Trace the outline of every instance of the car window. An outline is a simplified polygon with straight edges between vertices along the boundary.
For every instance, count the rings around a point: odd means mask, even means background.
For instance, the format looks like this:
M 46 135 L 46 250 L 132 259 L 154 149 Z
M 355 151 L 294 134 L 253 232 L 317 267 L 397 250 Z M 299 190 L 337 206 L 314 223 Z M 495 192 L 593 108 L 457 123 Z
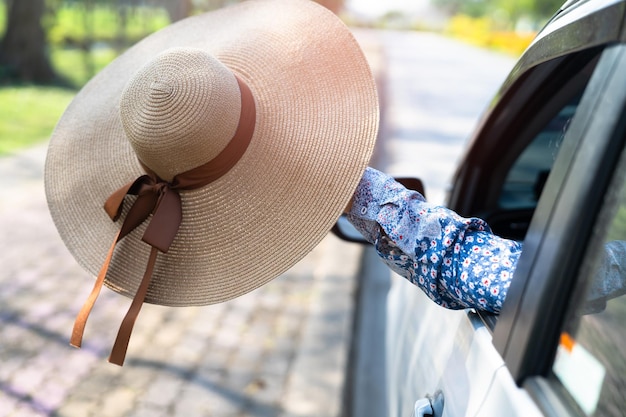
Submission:
M 476 209 L 471 214 L 487 221 L 496 235 L 520 241 L 524 240 L 535 210 L 556 160 L 568 137 L 567 133 L 576 113 L 589 81 L 597 65 L 601 50 L 595 48 L 539 65 L 513 86 L 508 97 L 504 99 L 504 109 L 498 117 L 506 127 L 488 134 L 495 134 L 498 144 L 485 152 L 490 155 L 481 167 L 484 174 L 479 180 L 488 191 L 481 192 L 476 198 L 482 202 L 475 205 Z M 514 104 L 519 100 L 524 104 Z M 505 115 L 511 118 L 504 121 Z M 506 106 L 516 110 L 507 110 Z
M 563 387 L 586 416 L 622 417 L 626 406 L 626 295 L 626 175 L 625 162 L 623 158 L 605 197 L 602 209 L 594 227 L 593 236 L 582 269 L 583 279 L 574 298 L 578 300 L 570 309 L 570 316 L 563 330 L 556 357 L 552 369 L 552 381 Z
M 560 110 L 532 140 L 528 146 L 524 149 L 510 169 L 503 184 L 498 202 L 500 207 L 504 209 L 528 209 L 536 206 L 561 144 L 571 120 L 575 113 L 582 95 L 578 94 L 570 100 Z
M 544 98 L 544 105 L 538 107 L 534 118 L 538 120 L 545 120 L 526 141 L 527 145 L 518 151 L 517 155 L 508 169 L 499 194 L 498 203 L 499 209 L 512 210 L 518 210 L 535 209 L 564 138 L 577 109 L 588 82 L 598 61 L 599 55 L 592 52 L 589 57 L 584 53 L 580 63 L 571 65 L 575 68 L 569 76 L 569 80 L 564 82 L 560 90 L 550 93 L 550 96 Z

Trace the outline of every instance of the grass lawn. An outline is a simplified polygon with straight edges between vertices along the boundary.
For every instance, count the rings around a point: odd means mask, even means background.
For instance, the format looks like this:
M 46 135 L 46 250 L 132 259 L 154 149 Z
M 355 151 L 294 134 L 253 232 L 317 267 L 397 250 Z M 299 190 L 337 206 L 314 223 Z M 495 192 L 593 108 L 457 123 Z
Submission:
M 76 91 L 54 87 L 27 86 L 11 86 L 7 87 L 0 87 L 0 156 L 5 155 L 47 140 L 61 115 L 74 96 Z
M 61 115 L 80 87 L 115 58 L 116 53 L 113 49 L 101 48 L 92 52 L 87 62 L 84 54 L 75 49 L 57 49 L 52 52 L 52 61 L 56 71 L 71 83 L 76 89 L 45 86 L 27 85 L 4 86 L 0 87 L 0 156 L 9 154 L 47 140 Z

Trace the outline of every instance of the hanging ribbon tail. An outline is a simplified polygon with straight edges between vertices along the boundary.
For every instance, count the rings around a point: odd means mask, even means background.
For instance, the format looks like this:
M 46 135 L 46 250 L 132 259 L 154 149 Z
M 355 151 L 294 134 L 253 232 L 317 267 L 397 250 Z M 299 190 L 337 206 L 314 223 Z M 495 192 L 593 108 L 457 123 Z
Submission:
M 122 322 L 109 358 L 109 362 L 121 366 L 123 366 L 128 346 L 134 325 L 144 302 L 151 279 L 158 252 L 157 248 L 152 247 L 147 267 L 139 287 L 128 311 Z
M 182 207 L 179 193 L 164 186 L 158 195 L 153 193 L 143 194 L 140 190 L 138 198 L 129 212 L 121 231 L 124 235 L 126 223 L 130 223 L 129 228 L 136 222 L 140 223 L 147 217 L 143 214 L 152 212 L 152 216 L 144 233 L 142 240 L 152 246 L 148 263 L 142 280 L 129 309 L 121 325 L 109 359 L 111 363 L 123 366 L 133 328 L 145 299 L 151 281 L 158 252 L 167 252 L 177 233 L 182 220 Z M 137 214 L 133 213 L 135 209 Z
M 142 240 L 164 253 L 167 252 L 177 233 L 182 221 L 182 208 L 181 197 L 177 191 L 165 188 L 156 208 L 154 210 L 153 215 L 143 235 Z
M 93 289 L 76 317 L 70 340 L 70 346 L 81 348 L 86 323 L 100 293 L 106 277 L 113 255 L 117 243 L 147 218 L 154 209 L 157 204 L 159 197 L 158 193 L 151 192 L 151 177 L 144 175 L 133 182 L 125 185 L 112 194 L 107 200 L 105 204 L 105 210 L 112 220 L 116 220 L 121 213 L 124 199 L 126 195 L 133 194 L 139 194 L 136 199 L 114 240 L 110 248 L 94 284 Z
M 110 248 L 104 263 L 94 284 L 94 286 L 90 294 L 76 317 L 70 340 L 70 345 L 77 348 L 81 348 L 85 326 L 91 311 L 100 292 L 104 282 L 109 265 L 111 261 L 116 244 L 120 238 L 120 233 L 119 231 L 113 243 Z

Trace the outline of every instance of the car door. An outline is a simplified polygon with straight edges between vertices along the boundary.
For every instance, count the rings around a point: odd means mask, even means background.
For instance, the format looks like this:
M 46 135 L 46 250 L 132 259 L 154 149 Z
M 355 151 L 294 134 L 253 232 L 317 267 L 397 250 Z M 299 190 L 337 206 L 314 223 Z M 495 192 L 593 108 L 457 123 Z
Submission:
M 432 305 L 418 292 L 410 291 L 402 280 L 394 281 L 389 295 L 387 344 L 390 416 L 410 415 L 412 404 L 421 397 L 441 390 L 445 398 L 443 416 L 521 416 L 549 414 L 572 402 L 564 415 L 570 415 L 581 395 L 568 393 L 568 376 L 553 370 L 552 364 L 561 345 L 563 329 L 568 325 L 568 340 L 576 340 L 578 327 L 565 320 L 576 286 L 573 278 L 577 276 L 607 181 L 612 174 L 621 149 L 615 142 L 624 126 L 621 108 L 626 90 L 622 79 L 626 73 L 622 30 L 624 2 L 590 1 L 577 4 L 552 21 L 518 63 L 483 120 L 454 178 L 448 205 L 463 215 L 485 217 L 497 234 L 524 241 L 524 251 L 501 315 L 497 317 L 471 311 L 451 312 Z

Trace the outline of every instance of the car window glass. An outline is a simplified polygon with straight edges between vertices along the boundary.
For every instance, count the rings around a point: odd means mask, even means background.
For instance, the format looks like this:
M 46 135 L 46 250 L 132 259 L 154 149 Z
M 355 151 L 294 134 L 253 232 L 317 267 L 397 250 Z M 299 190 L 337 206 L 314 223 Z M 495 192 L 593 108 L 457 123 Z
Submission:
M 561 340 L 553 367 L 553 379 L 563 386 L 587 416 L 622 417 L 626 406 L 626 321 L 626 180 L 623 159 L 621 166 L 606 195 L 604 205 L 594 228 L 595 239 L 603 244 L 590 243 L 591 252 L 586 255 L 583 271 L 590 271 L 579 289 L 581 294 L 562 333 Z
M 569 101 L 535 137 L 519 156 L 508 172 L 499 197 L 499 207 L 506 209 L 520 209 L 535 208 L 546 180 L 554 162 L 563 139 L 580 101 L 581 95 L 579 94 Z
M 534 210 L 537 204 L 572 120 L 600 56 L 597 50 L 590 50 L 578 55 L 572 55 L 570 61 L 546 84 L 552 86 L 559 85 L 557 90 L 546 88 L 541 90 L 545 96 L 542 100 L 529 103 L 531 116 L 515 130 L 511 134 L 528 135 L 528 139 L 522 139 L 519 143 L 525 142 L 527 144 L 518 150 L 516 155 L 507 165 L 504 181 L 499 188 L 497 204 L 500 210 Z M 538 127 L 525 131 L 522 126 L 531 126 L 538 121 Z

